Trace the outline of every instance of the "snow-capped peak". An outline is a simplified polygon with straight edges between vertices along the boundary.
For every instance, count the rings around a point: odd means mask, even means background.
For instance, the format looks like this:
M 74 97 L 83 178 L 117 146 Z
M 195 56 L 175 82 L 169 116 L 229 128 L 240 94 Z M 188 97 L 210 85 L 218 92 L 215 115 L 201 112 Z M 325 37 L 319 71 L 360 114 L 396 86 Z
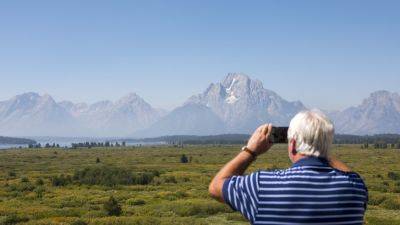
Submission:
M 229 87 L 225 89 L 227 94 L 228 94 L 228 97 L 224 100 L 229 104 L 234 104 L 239 98 L 234 95 L 234 91 L 232 89 L 235 84 L 237 81 L 236 77 L 235 79 L 234 77 Z
M 226 93 L 228 93 L 228 95 L 231 91 L 233 86 L 237 80 L 238 79 L 234 78 L 233 79 L 229 87 L 227 88 L 226 89 Z
M 226 102 L 229 104 L 233 104 L 238 101 L 238 99 L 233 93 L 233 92 L 230 94 L 231 95 L 226 98 Z
M 230 73 L 219 83 L 212 84 L 201 94 L 196 95 L 190 98 L 187 102 L 191 102 L 201 104 L 208 107 L 225 122 L 229 132 L 247 132 L 260 123 L 271 122 L 281 125 L 287 125 L 294 114 L 305 108 L 302 104 L 293 103 L 285 100 L 280 97 L 274 92 L 263 88 L 261 81 L 253 79 L 242 73 Z

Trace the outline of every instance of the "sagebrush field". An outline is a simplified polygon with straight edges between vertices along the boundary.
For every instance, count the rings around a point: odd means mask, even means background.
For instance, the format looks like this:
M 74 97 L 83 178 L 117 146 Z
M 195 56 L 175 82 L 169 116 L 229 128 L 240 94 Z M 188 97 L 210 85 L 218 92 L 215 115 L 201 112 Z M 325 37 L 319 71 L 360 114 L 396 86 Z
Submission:
M 184 148 L 161 146 L 152 147 L 98 148 L 69 150 L 59 149 L 50 149 L 8 150 L 0 151 L 0 224 L 55 224 L 92 225 L 113 224 L 117 225 L 132 224 L 150 225 L 163 224 L 248 224 L 239 213 L 232 212 L 230 208 L 211 199 L 208 195 L 208 184 L 218 169 L 239 151 L 240 146 L 185 146 Z M 400 150 L 385 150 L 363 149 L 358 145 L 334 146 L 334 154 L 360 174 L 366 181 L 369 191 L 369 204 L 366 217 L 366 224 L 392 225 L 400 224 Z M 260 169 L 286 168 L 290 165 L 284 145 L 273 147 L 268 153 L 262 156 L 250 167 L 249 172 Z

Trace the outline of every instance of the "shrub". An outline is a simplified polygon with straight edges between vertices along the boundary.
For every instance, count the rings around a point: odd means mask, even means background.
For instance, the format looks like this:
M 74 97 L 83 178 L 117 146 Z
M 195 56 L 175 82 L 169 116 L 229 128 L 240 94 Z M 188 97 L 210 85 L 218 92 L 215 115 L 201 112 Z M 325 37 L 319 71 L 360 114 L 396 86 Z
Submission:
M 126 204 L 133 206 L 145 205 L 146 203 L 144 200 L 140 199 L 128 199 L 126 202 Z
M 183 163 L 188 163 L 189 161 L 186 155 L 184 154 L 183 154 L 180 159 L 180 162 Z
M 41 186 L 45 184 L 44 183 L 43 179 L 39 178 L 38 178 L 35 183 L 37 186 Z
M 227 215 L 226 218 L 229 221 L 240 221 L 247 222 L 247 219 L 240 214 L 236 213 L 231 213 Z
M 400 173 L 390 172 L 389 171 L 387 175 L 388 177 L 389 178 L 393 180 L 400 180 Z
M 9 171 L 8 174 L 9 177 L 15 178 L 16 176 L 16 172 L 13 171 Z
M 153 173 L 149 173 L 147 172 L 145 173 L 137 174 L 133 176 L 134 178 L 134 182 L 132 183 L 137 184 L 145 185 L 151 183 L 154 177 Z
M 167 200 L 171 201 L 175 201 L 175 200 L 184 198 L 188 196 L 186 192 L 182 191 L 178 191 L 176 192 L 168 192 L 162 193 L 162 195 L 160 197 Z
M 132 205 L 136 205 L 136 206 L 140 205 L 144 205 L 147 203 L 145 201 L 141 199 L 138 199 L 134 201 L 133 200 Z
M 34 191 L 36 193 L 36 197 L 38 198 L 42 198 L 44 193 L 45 193 L 45 188 L 43 186 L 39 186 L 35 188 Z
M 89 224 L 82 220 L 77 220 L 73 222 L 72 221 L 71 225 L 87 225 Z
M 373 194 L 375 195 L 370 195 L 369 197 L 368 204 L 376 206 L 381 204 L 382 202 L 386 200 L 386 196 L 385 195 Z
M 121 207 L 117 201 L 113 196 L 109 196 L 111 197 L 104 203 L 103 207 L 107 214 L 107 215 L 112 216 L 117 216 L 121 215 L 122 211 Z
M 65 186 L 72 183 L 72 179 L 70 175 L 64 176 L 66 175 L 62 174 L 59 176 L 55 176 L 51 177 L 51 180 L 52 186 Z
M 20 183 L 8 185 L 6 186 L 6 190 L 10 192 L 14 192 L 15 197 L 16 196 L 20 194 L 17 192 L 23 192 L 32 191 L 36 188 L 35 187 L 32 183 L 31 184 L 27 178 L 22 178 Z
M 370 191 L 387 192 L 389 191 L 389 190 L 388 186 L 383 185 L 385 184 L 379 183 L 373 183 L 375 184 L 370 184 L 368 188 L 369 188 Z
M 96 163 L 100 163 L 100 160 L 97 156 L 96 161 Z
M 391 192 L 396 193 L 400 193 L 400 186 L 396 186 L 392 188 L 391 191 Z
M 182 217 L 195 216 L 207 217 L 211 215 L 214 215 L 220 213 L 225 213 L 232 212 L 228 207 L 222 204 L 216 203 L 218 202 L 213 202 L 202 200 L 198 200 L 184 201 L 180 200 L 180 201 L 171 202 L 170 204 L 165 204 L 161 207 L 163 211 L 171 211 L 175 213 L 177 215 Z
M 156 177 L 159 177 L 160 175 L 160 171 L 156 170 L 154 170 L 150 172 Z
M 390 218 L 386 218 L 370 216 L 367 216 L 366 219 L 366 224 L 374 224 L 385 225 L 389 225 L 400 224 L 400 220 L 398 220 Z
M 0 224 L 3 225 L 13 225 L 18 223 L 25 222 L 29 221 L 29 218 L 23 216 L 15 215 L 17 214 L 12 214 L 7 216 L 2 220 L 0 220 Z
M 179 198 L 183 198 L 188 197 L 188 194 L 186 192 L 182 191 L 177 191 L 176 193 L 175 191 L 175 196 Z
M 132 173 L 124 169 L 107 166 L 97 166 L 95 167 L 88 167 L 81 170 L 77 170 L 74 174 L 73 179 L 81 184 L 94 185 L 98 185 L 113 186 L 119 184 L 133 184 L 133 178 Z
M 144 200 L 140 199 L 139 199 L 135 201 L 134 200 L 133 205 L 145 205 L 146 203 Z
M 386 200 L 382 202 L 381 206 L 386 209 L 393 210 L 400 210 L 400 199 L 394 198 L 387 198 Z
M 167 183 L 177 183 L 177 181 L 175 177 L 176 176 L 165 176 L 164 178 L 164 182 Z
M 77 170 L 74 174 L 73 179 L 80 184 L 95 185 L 113 186 L 118 185 L 127 185 L 136 184 L 145 185 L 151 183 L 155 177 L 154 172 L 150 172 L 134 173 L 126 169 L 108 166 L 98 166 L 94 167 L 89 167 L 82 170 Z

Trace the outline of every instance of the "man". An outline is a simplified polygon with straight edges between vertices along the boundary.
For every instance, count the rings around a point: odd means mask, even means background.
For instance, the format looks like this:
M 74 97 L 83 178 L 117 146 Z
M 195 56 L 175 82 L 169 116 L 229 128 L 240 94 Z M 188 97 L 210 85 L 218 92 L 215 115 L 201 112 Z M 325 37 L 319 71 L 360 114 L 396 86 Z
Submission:
M 242 175 L 248 166 L 260 155 L 268 151 L 272 145 L 269 139 L 272 128 L 271 124 L 260 126 L 254 133 L 246 145 L 238 155 L 221 169 L 212 181 L 209 187 L 209 191 L 212 197 L 231 206 L 234 210 L 239 211 L 253 224 L 287 225 L 304 224 L 319 224 L 334 225 L 338 224 L 355 225 L 363 224 L 364 215 L 368 198 L 367 189 L 359 174 L 353 172 L 343 163 L 329 156 L 329 150 L 333 140 L 334 130 L 333 125 L 327 117 L 320 112 L 312 111 L 299 112 L 291 121 L 288 132 L 288 155 L 293 164 L 291 168 L 284 170 L 259 171 L 248 175 Z

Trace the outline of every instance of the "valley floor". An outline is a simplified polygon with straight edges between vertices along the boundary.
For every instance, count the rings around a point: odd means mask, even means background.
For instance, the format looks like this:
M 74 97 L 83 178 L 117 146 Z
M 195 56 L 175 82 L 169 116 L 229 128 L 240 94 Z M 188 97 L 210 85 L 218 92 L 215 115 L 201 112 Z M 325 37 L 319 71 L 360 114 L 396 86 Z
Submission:
M 229 224 L 249 224 L 237 213 L 231 211 L 228 207 L 216 202 L 209 197 L 207 191 L 209 182 L 218 169 L 239 151 L 240 146 L 190 146 L 179 148 L 162 146 L 156 147 L 97 148 L 72 150 L 54 149 L 5 150 L 0 152 L 0 224 L 24 224 L 37 225 L 54 224 L 97 225 L 114 224 L 118 225 L 131 224 L 189 224 L 193 225 L 208 224 L 218 225 Z M 337 157 L 347 163 L 365 179 L 368 187 L 370 200 L 366 217 L 366 224 L 392 225 L 400 224 L 400 150 L 387 150 L 361 149 L 359 145 L 347 145 L 343 146 L 335 146 L 334 153 Z M 269 152 L 259 158 L 249 171 L 254 171 L 258 169 L 284 168 L 290 166 L 285 146 L 275 146 Z M 112 181 L 122 183 L 115 186 L 111 183 L 105 183 L 97 177 L 88 177 L 91 168 L 111 168 L 107 173 L 116 174 Z M 110 216 L 104 206 L 111 196 L 116 199 L 122 210 L 120 216 Z M 117 180 L 127 171 L 138 175 L 130 180 Z M 182 155 L 186 156 L 188 163 L 182 163 Z M 85 173 L 83 168 L 89 168 Z

